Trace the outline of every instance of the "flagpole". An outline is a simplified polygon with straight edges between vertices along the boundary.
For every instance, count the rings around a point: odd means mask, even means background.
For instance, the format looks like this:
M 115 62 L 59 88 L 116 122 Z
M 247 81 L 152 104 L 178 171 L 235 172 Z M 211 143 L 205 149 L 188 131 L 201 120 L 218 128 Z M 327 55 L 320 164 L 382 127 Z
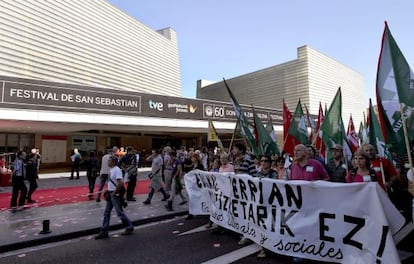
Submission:
M 209 117 L 208 122 L 208 126 L 207 141 L 207 145 L 208 145 L 210 141 L 210 138 L 211 134 L 210 136 L 211 131 L 210 133 L 211 127 L 210 128 L 211 124 L 211 120 Z
M 346 175 L 348 175 L 349 170 L 348 165 L 348 160 L 346 154 L 345 147 L 344 147 L 345 145 L 342 141 L 343 147 L 342 151 L 343 157 L 342 156 L 344 163 L 346 171 Z
M 236 131 L 238 124 L 238 119 L 236 122 L 236 125 L 233 131 L 232 137 L 230 143 L 229 148 L 228 152 L 229 151 L 230 154 L 232 147 L 235 136 Z
M 410 144 L 408 137 L 407 129 L 405 121 L 405 118 L 403 110 L 402 103 L 399 103 L 400 108 L 401 118 L 403 125 L 403 131 L 405 140 L 406 148 L 409 164 L 409 170 L 411 170 L 413 174 L 414 173 L 412 159 L 411 153 Z M 413 181 L 408 180 L 408 189 L 411 194 L 414 195 Z
M 410 145 L 408 137 L 407 126 L 406 128 L 405 118 L 403 110 L 402 103 L 399 103 L 401 116 L 402 123 L 403 127 L 403 131 L 405 140 L 406 148 L 408 157 L 409 165 L 409 169 L 412 170 L 413 168 L 412 158 L 411 153 Z
M 313 137 L 312 142 L 311 144 L 315 146 L 316 146 L 316 141 L 319 136 L 319 133 L 321 129 L 319 128 L 322 126 L 320 126 L 315 134 L 314 139 Z M 322 145 L 322 143 L 319 150 L 321 151 Z
M 384 186 L 384 188 L 386 183 L 385 178 L 385 174 L 383 166 L 382 157 L 378 153 L 379 157 L 380 163 L 380 167 L 382 179 Z M 380 143 L 378 137 L 376 137 L 377 150 L 379 150 L 377 151 L 379 152 L 380 148 Z
M 284 139 L 283 145 L 282 148 L 282 153 L 284 151 L 287 139 L 289 135 L 289 133 L 287 133 L 285 138 Z
M 237 128 L 239 121 L 236 121 L 236 125 L 234 130 L 233 133 L 231 141 L 229 147 L 229 153 L 231 153 L 231 151 L 234 140 Z M 243 140 L 246 147 L 248 147 L 249 146 L 247 141 L 245 137 L 243 137 Z M 252 149 L 251 151 L 253 151 Z

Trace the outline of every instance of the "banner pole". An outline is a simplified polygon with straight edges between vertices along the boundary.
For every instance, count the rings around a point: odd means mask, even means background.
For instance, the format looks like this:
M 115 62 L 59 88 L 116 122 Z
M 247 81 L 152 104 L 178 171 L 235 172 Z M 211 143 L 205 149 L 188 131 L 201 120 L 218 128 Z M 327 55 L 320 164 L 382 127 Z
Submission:
M 409 164 L 409 172 L 411 169 L 412 173 L 414 173 L 412 158 L 411 153 L 410 143 L 408 137 L 407 126 L 406 128 L 405 118 L 403 110 L 402 103 L 399 104 L 400 108 L 401 118 L 403 126 L 403 130 L 406 148 Z M 408 181 L 408 189 L 411 194 L 414 195 L 414 182 L 409 180 Z
M 383 166 L 382 157 L 378 154 L 380 153 L 377 153 L 379 157 L 380 162 L 380 166 L 381 174 L 384 186 L 385 186 L 386 183 L 385 178 L 385 174 Z M 376 143 L 378 152 L 380 149 L 380 145 L 378 137 L 376 137 Z

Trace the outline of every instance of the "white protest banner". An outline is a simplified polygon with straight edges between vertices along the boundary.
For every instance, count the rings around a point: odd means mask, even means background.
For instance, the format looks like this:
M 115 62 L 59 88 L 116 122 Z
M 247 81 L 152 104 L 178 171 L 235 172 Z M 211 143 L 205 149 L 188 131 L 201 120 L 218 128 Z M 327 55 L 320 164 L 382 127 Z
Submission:
M 389 200 L 386 194 L 377 183 L 334 183 L 322 181 L 311 182 L 303 181 L 288 181 L 263 178 L 254 178 L 248 175 L 236 175 L 232 173 L 216 173 L 195 170 L 185 175 L 185 185 L 188 192 L 190 203 L 189 209 L 191 214 L 202 215 L 210 215 L 210 219 L 216 224 L 239 233 L 268 249 L 279 254 L 294 256 L 323 261 L 342 263 L 396 263 L 400 262 L 392 235 L 396 233 L 403 225 L 405 220 Z

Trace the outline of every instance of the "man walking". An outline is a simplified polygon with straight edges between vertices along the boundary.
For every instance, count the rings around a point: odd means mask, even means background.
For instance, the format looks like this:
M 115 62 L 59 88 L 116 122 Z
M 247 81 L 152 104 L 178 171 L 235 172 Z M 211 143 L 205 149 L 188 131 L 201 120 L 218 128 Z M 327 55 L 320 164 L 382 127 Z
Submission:
M 104 213 L 103 221 L 100 233 L 94 237 L 97 239 L 109 238 L 108 231 L 110 222 L 111 212 L 113 208 L 115 208 L 117 215 L 120 219 L 122 223 L 126 228 L 124 232 L 121 233 L 121 235 L 127 235 L 132 234 L 134 229 L 132 223 L 125 213 L 122 208 L 122 201 L 124 193 L 122 193 L 125 188 L 124 186 L 122 173 L 121 169 L 117 166 L 118 158 L 114 156 L 111 156 L 108 162 L 108 166 L 110 167 L 110 171 L 108 184 L 107 191 L 109 195 L 105 196 L 107 201 Z
M 128 183 L 127 188 L 126 197 L 128 201 L 136 201 L 136 200 L 133 195 L 135 190 L 137 179 L 137 173 L 138 173 L 137 169 L 138 161 L 136 160 L 136 156 L 133 148 L 131 147 L 127 147 L 127 151 L 126 155 L 123 156 L 120 161 L 120 166 L 123 172 L 123 173 L 128 175 Z
M 108 177 L 110 169 L 108 163 L 110 158 L 113 154 L 113 150 L 112 149 L 108 149 L 106 154 L 102 157 L 101 164 L 100 177 L 100 181 L 96 199 L 96 202 L 100 202 L 102 200 L 100 199 L 102 192 L 103 188 L 105 184 L 108 180 Z
M 166 192 L 163 187 L 162 170 L 163 162 L 162 153 L 162 149 L 157 149 L 159 150 L 154 150 L 153 149 L 151 158 L 152 160 L 151 171 L 152 177 L 151 175 L 151 180 L 150 191 L 147 198 L 143 203 L 149 205 L 147 204 L 151 204 L 151 201 L 154 194 L 155 190 L 159 190 L 163 195 L 163 197 L 162 201 L 167 201 L 170 197 L 170 195 L 166 193 Z
M 76 171 L 76 179 L 79 179 L 79 175 L 80 165 L 82 158 L 81 154 L 80 154 L 78 149 L 76 147 L 73 151 L 73 155 L 71 157 L 72 162 L 72 166 L 71 175 L 69 179 L 72 180 L 74 179 L 74 174 Z

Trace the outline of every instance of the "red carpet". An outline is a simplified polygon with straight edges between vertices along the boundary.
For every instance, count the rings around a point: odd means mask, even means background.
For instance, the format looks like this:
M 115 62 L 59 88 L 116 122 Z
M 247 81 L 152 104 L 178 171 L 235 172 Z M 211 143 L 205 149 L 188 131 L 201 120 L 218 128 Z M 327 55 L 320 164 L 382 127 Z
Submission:
M 33 207 L 40 207 L 82 202 L 87 202 L 91 201 L 88 197 L 89 190 L 87 186 L 79 186 L 75 187 L 65 187 L 49 189 L 45 189 L 37 190 L 33 193 L 32 197 L 37 203 L 27 205 Z M 146 194 L 149 190 L 150 180 L 144 180 L 142 181 L 138 181 L 135 190 L 135 194 Z M 0 210 L 6 210 L 10 207 L 11 193 L 0 193 Z M 96 185 L 94 190 L 96 193 L 98 189 L 98 185 Z M 101 196 L 101 200 L 105 201 L 104 200 L 103 196 Z M 104 190 L 107 188 L 105 186 Z M 91 200 L 94 202 L 96 200 Z

